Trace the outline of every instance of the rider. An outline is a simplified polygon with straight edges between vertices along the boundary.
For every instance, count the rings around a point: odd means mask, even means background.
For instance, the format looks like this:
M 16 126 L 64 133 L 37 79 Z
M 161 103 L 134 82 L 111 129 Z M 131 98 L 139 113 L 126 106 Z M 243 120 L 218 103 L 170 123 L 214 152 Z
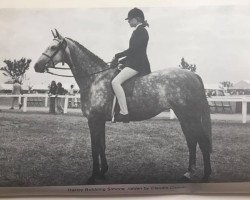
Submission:
M 129 118 L 128 111 L 125 94 L 123 89 L 121 85 L 123 83 L 127 80 L 138 74 L 139 75 L 145 75 L 151 72 L 150 66 L 146 52 L 149 37 L 146 29 L 144 28 L 149 24 L 144 19 L 144 15 L 143 11 L 137 8 L 134 8 L 128 12 L 128 17 L 124 20 L 128 20 L 130 27 L 135 27 L 129 42 L 129 48 L 122 52 L 115 54 L 114 58 L 112 59 L 112 63 L 118 63 L 118 62 L 119 58 L 126 57 L 119 61 L 124 67 L 118 75 L 113 79 L 112 84 L 113 89 L 118 101 L 120 108 L 120 113 L 115 116 L 115 121 L 129 122 Z

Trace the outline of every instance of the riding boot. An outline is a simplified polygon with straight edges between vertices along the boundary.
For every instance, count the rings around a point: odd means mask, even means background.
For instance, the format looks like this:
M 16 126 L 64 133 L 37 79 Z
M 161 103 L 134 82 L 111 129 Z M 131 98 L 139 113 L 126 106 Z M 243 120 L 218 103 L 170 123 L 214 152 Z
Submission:
M 118 122 L 129 123 L 129 115 L 128 114 L 124 115 L 120 113 L 119 113 L 115 116 L 115 120 L 114 118 L 115 122 Z

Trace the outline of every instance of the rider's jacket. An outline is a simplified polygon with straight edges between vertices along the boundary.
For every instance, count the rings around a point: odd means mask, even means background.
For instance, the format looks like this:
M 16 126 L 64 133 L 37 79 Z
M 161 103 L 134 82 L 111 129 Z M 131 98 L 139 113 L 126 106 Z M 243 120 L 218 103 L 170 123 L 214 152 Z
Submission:
M 123 64 L 127 67 L 129 67 L 139 72 L 140 76 L 141 75 L 149 74 L 151 72 L 150 65 L 147 55 L 147 46 L 149 38 L 149 37 L 148 33 L 146 29 L 143 25 L 139 25 L 133 32 L 129 42 L 129 48 L 126 50 L 122 52 L 116 54 L 115 57 L 117 58 L 126 57 L 118 62 Z

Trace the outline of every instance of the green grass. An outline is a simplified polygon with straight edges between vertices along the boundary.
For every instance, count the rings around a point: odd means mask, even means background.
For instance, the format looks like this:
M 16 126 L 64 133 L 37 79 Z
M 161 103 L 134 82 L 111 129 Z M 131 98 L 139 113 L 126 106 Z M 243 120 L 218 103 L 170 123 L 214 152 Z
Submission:
M 6 113 L 2 112 L 0 116 L 0 186 L 38 186 L 61 185 L 83 185 L 91 174 L 92 163 L 89 132 L 86 119 L 78 115 L 54 115 L 31 113 L 16 113 L 10 112 Z M 178 122 L 165 119 L 155 118 L 144 122 L 133 122 L 125 125 L 121 123 L 112 124 L 107 122 L 106 131 L 106 142 L 107 148 L 106 152 L 109 166 L 109 170 L 106 176 L 106 180 L 99 183 L 102 184 L 155 183 L 173 183 L 185 173 L 188 165 L 188 151 L 185 139 Z M 250 181 L 250 124 L 230 123 L 221 121 L 213 122 L 213 153 L 211 157 L 213 173 L 211 176 L 211 182 Z M 197 150 L 197 172 L 193 181 L 199 181 L 202 176 L 203 170 L 203 165 L 200 150 Z

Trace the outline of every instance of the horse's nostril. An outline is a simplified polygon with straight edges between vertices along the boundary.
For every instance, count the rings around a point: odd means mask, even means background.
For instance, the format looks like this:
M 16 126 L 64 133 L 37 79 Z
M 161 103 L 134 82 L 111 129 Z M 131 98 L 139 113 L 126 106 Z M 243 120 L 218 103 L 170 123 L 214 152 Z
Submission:
M 35 71 L 38 72 L 39 70 L 38 65 L 36 63 L 34 66 Z

